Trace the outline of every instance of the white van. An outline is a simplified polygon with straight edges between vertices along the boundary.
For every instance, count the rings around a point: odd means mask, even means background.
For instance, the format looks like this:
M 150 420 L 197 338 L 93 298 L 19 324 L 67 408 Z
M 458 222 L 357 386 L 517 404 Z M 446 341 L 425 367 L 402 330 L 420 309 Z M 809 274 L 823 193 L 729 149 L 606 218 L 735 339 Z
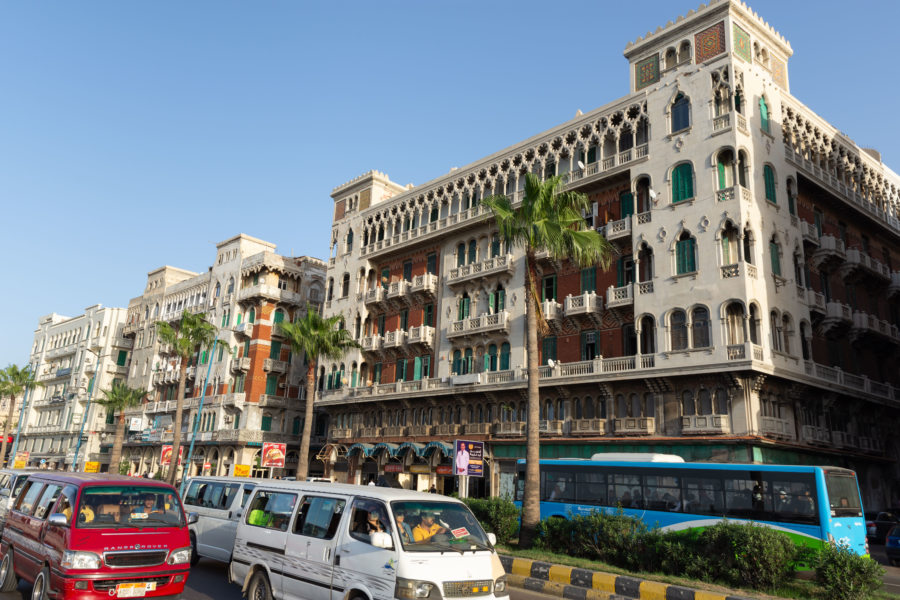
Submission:
M 10 509 L 14 504 L 27 479 L 28 475 L 35 473 L 47 473 L 48 471 L 35 468 L 16 469 L 12 468 L 0 469 L 0 532 L 5 524 L 6 518 Z
M 183 502 L 186 513 L 197 513 L 197 522 L 190 525 L 191 557 L 191 566 L 195 565 L 201 556 L 224 562 L 230 561 L 236 531 L 242 510 L 254 488 L 261 482 L 267 480 L 236 477 L 221 477 L 203 476 L 192 478 L 186 483 Z
M 229 571 L 229 580 L 240 585 L 245 596 L 256 599 L 315 600 L 357 600 L 479 598 L 489 599 L 509 597 L 505 572 L 494 548 L 495 535 L 485 533 L 468 507 L 457 499 L 400 489 L 330 483 L 270 481 L 258 484 L 239 524 Z

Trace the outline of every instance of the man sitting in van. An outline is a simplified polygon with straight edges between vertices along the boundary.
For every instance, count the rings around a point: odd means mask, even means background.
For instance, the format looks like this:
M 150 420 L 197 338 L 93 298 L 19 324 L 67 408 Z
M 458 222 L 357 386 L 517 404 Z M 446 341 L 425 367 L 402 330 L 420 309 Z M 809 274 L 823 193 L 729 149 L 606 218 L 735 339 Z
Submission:
M 395 518 L 399 527 L 399 531 L 401 539 L 404 543 L 414 543 L 414 536 L 412 527 L 406 522 L 406 514 L 403 512 L 395 512 Z
M 437 515 L 435 511 L 425 509 L 421 514 L 420 523 L 413 530 L 414 542 L 425 542 L 429 540 L 435 535 L 441 533 L 445 533 L 448 529 L 434 522 Z
M 131 514 L 132 518 L 147 518 L 143 516 L 138 517 L 137 515 L 141 515 L 162 514 L 163 511 L 159 510 L 155 505 L 155 495 L 151 493 L 143 494 L 143 499 L 142 504 L 132 507 Z

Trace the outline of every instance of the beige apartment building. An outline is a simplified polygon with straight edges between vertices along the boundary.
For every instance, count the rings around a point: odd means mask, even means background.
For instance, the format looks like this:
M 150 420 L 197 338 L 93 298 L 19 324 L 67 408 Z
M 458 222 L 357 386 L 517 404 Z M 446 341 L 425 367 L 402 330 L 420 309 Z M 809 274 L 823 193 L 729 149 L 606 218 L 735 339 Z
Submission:
M 897 441 L 888 428 L 900 415 L 900 298 L 898 194 L 899 179 L 874 150 L 862 148 L 815 113 L 815 98 L 805 104 L 790 94 L 790 43 L 742 2 L 717 0 L 629 43 L 624 52 L 631 72 L 629 94 L 416 187 L 398 185 L 375 170 L 335 188 L 331 248 L 326 274 L 324 314 L 339 315 L 363 348 L 321 367 L 317 405 L 329 413 L 328 441 L 311 467 L 350 482 L 384 478 L 412 488 L 451 491 L 456 482 L 449 474 L 455 438 L 485 442 L 485 477 L 472 483 L 471 494 L 510 495 L 516 459 L 524 457 L 525 376 L 523 251 L 506 247 L 481 199 L 497 192 L 521 199 L 526 173 L 561 176 L 566 188 L 587 194 L 594 206 L 584 218 L 618 249 L 611 269 L 579 269 L 545 255 L 540 264 L 542 309 L 552 331 L 541 340 L 542 454 L 547 457 L 586 457 L 604 451 L 667 452 L 693 460 L 839 465 L 856 469 L 866 504 L 876 507 L 900 503 Z

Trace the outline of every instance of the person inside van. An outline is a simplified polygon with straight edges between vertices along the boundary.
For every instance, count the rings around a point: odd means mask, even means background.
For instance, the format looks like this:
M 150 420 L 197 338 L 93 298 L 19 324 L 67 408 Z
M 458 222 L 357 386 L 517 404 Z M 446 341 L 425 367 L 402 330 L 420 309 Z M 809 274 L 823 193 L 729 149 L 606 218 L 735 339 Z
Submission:
M 376 532 L 384 532 L 385 530 L 380 519 L 377 511 L 373 510 L 368 512 L 367 520 L 363 524 L 364 533 L 370 534 Z
M 143 496 L 142 504 L 132 507 L 131 514 L 133 516 L 139 514 L 144 514 L 148 515 L 153 514 L 162 514 L 162 511 L 155 506 L 155 496 L 151 492 Z
M 395 518 L 397 522 L 401 539 L 405 543 L 414 543 L 414 536 L 412 527 L 406 521 L 406 514 L 402 512 L 395 513 Z
M 413 533 L 415 543 L 429 541 L 435 535 L 441 533 L 445 533 L 448 529 L 434 522 L 437 515 L 435 511 L 425 509 L 421 514 L 420 523 L 414 528 Z

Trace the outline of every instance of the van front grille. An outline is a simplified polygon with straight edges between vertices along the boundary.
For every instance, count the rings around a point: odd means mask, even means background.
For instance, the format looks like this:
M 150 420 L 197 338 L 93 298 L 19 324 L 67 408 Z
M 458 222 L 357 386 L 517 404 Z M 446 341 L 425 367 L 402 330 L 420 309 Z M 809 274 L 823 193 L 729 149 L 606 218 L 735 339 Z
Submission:
M 170 576 L 162 576 L 162 577 L 119 579 L 99 580 L 93 582 L 94 590 L 97 591 L 107 591 L 111 589 L 115 589 L 117 585 L 129 583 L 156 583 L 156 587 L 160 587 L 169 583 Z
M 112 552 L 104 554 L 104 561 L 107 566 L 114 567 L 143 567 L 160 565 L 164 563 L 168 554 L 168 550 L 155 550 L 151 551 L 138 551 Z
M 445 582 L 443 585 L 443 596 L 446 598 L 458 598 L 469 597 L 486 596 L 492 594 L 493 580 L 482 580 L 459 581 Z

